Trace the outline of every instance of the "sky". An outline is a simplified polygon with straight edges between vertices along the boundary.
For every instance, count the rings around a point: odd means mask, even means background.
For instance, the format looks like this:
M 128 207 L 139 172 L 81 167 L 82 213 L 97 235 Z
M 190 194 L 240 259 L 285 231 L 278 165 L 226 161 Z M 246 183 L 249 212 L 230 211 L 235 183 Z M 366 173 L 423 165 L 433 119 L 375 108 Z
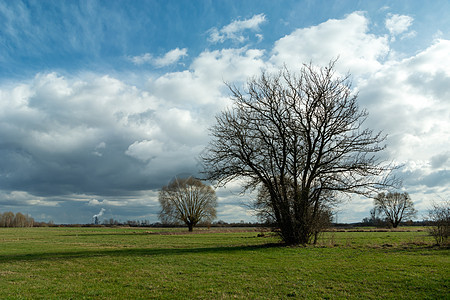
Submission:
M 225 81 L 241 86 L 251 77 L 286 66 L 295 73 L 305 62 L 323 66 L 338 56 L 336 71 L 342 74 L 349 73 L 361 108 L 369 111 L 366 127 L 388 134 L 387 147 L 382 158 L 403 166 L 395 173 L 404 181 L 400 192 L 409 192 L 421 220 L 432 203 L 450 199 L 450 1 L 283 1 L 264 0 L 230 1 L 220 0 L 174 1 L 170 0 L 102 1 L 20 1 L 0 0 L 0 212 L 10 211 L 30 214 L 36 220 L 61 224 L 93 222 L 93 215 L 101 215 L 99 219 L 158 221 L 158 190 L 176 176 L 199 176 L 203 165 L 198 158 L 211 138 L 208 129 L 215 123 L 215 115 L 231 104 Z M 255 195 L 242 193 L 239 181 L 216 190 L 218 197 L 218 219 L 233 222 L 257 220 L 246 205 Z M 368 216 L 373 204 L 371 198 L 344 198 L 336 211 L 339 222 L 357 222 Z

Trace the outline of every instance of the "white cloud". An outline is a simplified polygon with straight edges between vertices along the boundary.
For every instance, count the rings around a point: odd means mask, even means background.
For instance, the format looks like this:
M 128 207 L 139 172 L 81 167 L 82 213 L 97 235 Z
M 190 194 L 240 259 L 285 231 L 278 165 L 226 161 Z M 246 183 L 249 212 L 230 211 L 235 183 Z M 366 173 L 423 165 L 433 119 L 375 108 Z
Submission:
M 447 100 L 450 95 L 448 88 L 450 84 L 450 60 L 446 54 L 450 52 L 450 41 L 441 40 L 414 56 L 395 62 L 390 62 L 372 76 L 363 85 L 359 86 L 361 103 L 369 109 L 370 115 L 369 122 L 371 126 L 383 130 L 390 135 L 388 142 L 388 153 L 398 162 L 406 164 L 399 174 L 403 177 L 405 190 L 415 192 L 441 193 L 449 197 L 448 181 L 450 183 L 450 172 L 447 158 L 450 147 L 450 104 Z
M 176 48 L 172 50 L 160 57 L 155 57 L 149 53 L 146 53 L 142 55 L 138 56 L 131 57 L 129 58 L 134 64 L 138 65 L 147 64 L 151 64 L 159 68 L 171 65 L 176 63 L 183 57 L 187 56 L 187 48 L 180 49 Z
M 99 200 L 95 199 L 91 199 L 90 201 L 89 199 L 88 205 L 91 206 L 95 206 L 102 205 L 102 204 Z
M 129 205 L 134 201 L 127 200 L 129 201 L 124 200 L 116 201 L 104 199 L 101 201 L 100 201 L 96 199 L 93 199 L 89 201 L 87 205 L 90 206 L 104 206 L 117 207 L 121 207 Z M 102 216 L 105 211 L 106 211 L 103 207 L 97 215 L 98 216 Z
M 246 79 L 259 73 L 261 69 L 266 67 L 266 64 L 263 59 L 264 51 L 257 49 L 238 48 L 240 49 L 225 49 L 213 51 L 206 51 L 200 54 L 198 58 L 194 60 L 191 67 L 195 71 L 194 73 L 204 79 L 214 80 L 216 84 L 223 86 L 224 80 L 225 82 L 234 81 L 246 81 Z M 210 67 L 214 64 L 214 68 Z
M 126 121 L 127 116 L 151 107 L 152 103 L 143 103 L 149 100 L 145 94 L 138 92 L 133 86 L 128 86 L 116 79 L 105 76 L 93 78 L 89 77 L 84 80 L 74 80 L 65 78 L 54 73 L 48 74 L 39 74 L 30 84 L 17 87 L 10 91 L 3 91 L 0 95 L 3 104 L 11 103 L 1 107 L 0 114 L 2 118 L 3 131 L 19 129 L 20 135 L 8 137 L 20 143 L 24 149 L 31 149 L 51 153 L 73 153 L 89 145 L 94 151 L 105 150 L 101 139 L 104 132 L 115 129 L 120 131 L 129 129 L 122 122 Z
M 147 161 L 158 156 L 162 153 L 163 149 L 163 143 L 156 140 L 144 140 L 142 141 L 137 141 L 132 144 L 128 148 L 125 153 L 130 156 L 143 161 Z
M 153 62 L 154 58 L 153 57 L 150 53 L 146 53 L 139 56 L 130 57 L 129 59 L 135 64 L 138 65 L 140 65 Z
M 337 69 L 343 74 L 349 72 L 356 76 L 365 74 L 369 74 L 378 70 L 382 67 L 381 61 L 386 56 L 389 51 L 389 47 L 387 39 L 383 36 L 379 36 L 369 33 L 369 21 L 363 13 L 359 12 L 355 12 L 348 15 L 343 19 L 331 19 L 318 25 L 307 28 L 298 29 L 277 41 L 274 46 L 271 62 L 278 66 L 286 64 L 290 67 L 299 68 L 302 63 L 308 63 L 311 61 L 315 64 L 325 66 L 331 60 L 339 57 Z
M 244 221 L 248 220 L 255 221 L 256 221 L 256 217 L 254 215 L 254 211 L 249 209 L 243 206 L 236 205 L 232 205 L 224 204 L 225 205 L 220 205 L 217 212 L 218 218 L 217 220 L 221 220 L 219 219 L 225 220 L 228 222 L 232 222 L 237 223 L 243 220 Z
M 250 19 L 240 20 L 236 20 L 220 29 L 214 28 L 210 29 L 210 35 L 209 40 L 214 43 L 220 42 L 224 42 L 226 40 L 232 40 L 238 42 L 243 42 L 247 39 L 244 35 L 243 32 L 247 30 L 255 31 L 259 31 L 259 26 L 267 20 L 264 14 L 259 14 L 254 16 Z M 256 37 L 260 40 L 262 39 L 262 35 L 257 33 Z
M 414 20 L 412 17 L 404 15 L 393 14 L 389 14 L 387 19 L 385 21 L 385 25 L 386 27 L 389 31 L 392 36 L 396 36 L 407 31 L 408 29 L 412 24 Z
M 207 126 L 203 120 L 206 116 L 196 114 L 192 111 L 174 107 L 166 109 L 161 109 L 158 113 L 158 121 L 161 127 L 164 131 L 166 135 L 166 142 L 177 143 L 190 146 L 196 146 L 203 138 L 207 136 Z
M 253 76 L 259 73 L 266 65 L 263 59 L 264 50 L 240 48 L 241 49 L 226 49 L 202 52 L 192 63 L 189 70 L 170 73 L 149 81 L 149 88 L 155 96 L 162 98 L 176 106 L 186 107 L 190 109 L 195 106 L 199 105 L 204 108 L 211 107 L 213 114 L 228 102 L 224 98 L 224 90 L 226 94 L 224 82 L 246 81 L 249 76 Z
M 162 57 L 157 58 L 154 60 L 154 64 L 158 67 L 162 67 L 170 65 L 175 63 L 179 61 L 182 57 L 187 56 L 187 49 L 185 48 L 181 49 L 177 48 L 168 52 Z
M 6 192 L 0 191 L 0 204 L 3 208 L 2 210 L 4 211 L 6 207 L 23 206 L 28 206 L 51 207 L 59 207 L 61 200 L 57 200 L 45 197 L 33 195 L 25 191 L 15 190 L 17 191 Z
M 406 39 L 408 39 L 412 38 L 416 36 L 417 32 L 413 31 L 410 31 L 406 33 L 401 36 L 401 40 Z M 391 40 L 393 39 L 392 37 Z

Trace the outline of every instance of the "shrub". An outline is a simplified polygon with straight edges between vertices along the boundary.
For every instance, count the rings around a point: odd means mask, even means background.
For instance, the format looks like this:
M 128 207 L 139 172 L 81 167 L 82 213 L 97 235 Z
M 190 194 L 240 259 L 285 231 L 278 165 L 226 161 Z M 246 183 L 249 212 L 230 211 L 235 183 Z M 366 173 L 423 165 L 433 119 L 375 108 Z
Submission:
M 429 211 L 429 219 L 431 223 L 431 226 L 429 230 L 430 234 L 435 238 L 437 244 L 445 244 L 448 242 L 448 238 L 450 234 L 450 201 L 445 201 L 444 203 L 438 204 L 434 203 L 432 207 Z

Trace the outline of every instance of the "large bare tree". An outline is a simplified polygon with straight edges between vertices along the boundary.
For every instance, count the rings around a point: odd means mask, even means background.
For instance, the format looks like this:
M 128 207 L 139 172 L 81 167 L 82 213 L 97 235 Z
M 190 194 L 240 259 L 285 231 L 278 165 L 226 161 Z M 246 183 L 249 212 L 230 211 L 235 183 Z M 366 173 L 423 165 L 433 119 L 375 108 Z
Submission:
M 210 180 L 216 180 L 220 185 L 236 179 L 245 179 L 244 189 L 254 189 L 263 184 L 270 196 L 270 207 L 284 242 L 290 244 L 309 243 L 314 234 L 314 222 L 319 217 L 321 208 L 336 200 L 335 193 L 340 192 L 366 194 L 370 191 L 386 184 L 386 172 L 392 170 L 390 166 L 377 158 L 376 154 L 384 149 L 383 143 L 385 136 L 362 127 L 368 113 L 358 108 L 357 95 L 352 93 L 348 76 L 340 77 L 334 71 L 335 62 L 333 60 L 327 67 L 317 68 L 312 65 L 304 65 L 297 75 L 291 73 L 285 68 L 274 74 L 263 73 L 260 77 L 250 79 L 243 90 L 228 84 L 235 105 L 216 116 L 216 124 L 211 129 L 213 138 L 202 157 L 205 167 L 206 177 Z
M 374 199 L 374 208 L 380 213 L 385 216 L 387 221 L 392 228 L 397 228 L 401 221 L 406 219 L 408 220 L 415 217 L 417 211 L 415 210 L 413 202 L 407 192 L 401 193 L 395 192 L 397 193 L 379 193 Z
M 189 231 L 193 231 L 193 227 L 197 225 L 200 222 L 211 222 L 216 216 L 217 198 L 214 189 L 210 186 L 204 184 L 198 179 L 192 177 L 184 178 L 179 178 L 175 177 L 168 185 L 163 187 L 159 193 L 159 201 L 161 206 L 161 210 L 159 217 L 163 223 L 175 223 L 182 222 L 187 225 Z

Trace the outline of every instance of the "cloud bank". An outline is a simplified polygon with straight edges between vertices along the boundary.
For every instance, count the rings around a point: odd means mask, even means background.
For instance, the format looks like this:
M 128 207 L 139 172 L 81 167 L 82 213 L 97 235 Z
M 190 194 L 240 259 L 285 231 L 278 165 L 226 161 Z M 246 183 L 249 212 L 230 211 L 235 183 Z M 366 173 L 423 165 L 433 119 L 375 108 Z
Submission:
M 285 64 L 294 70 L 305 63 L 324 65 L 338 56 L 338 72 L 350 72 L 362 107 L 369 110 L 368 126 L 389 133 L 387 158 L 405 165 L 399 172 L 404 181 L 404 188 L 418 204 L 419 209 L 426 209 L 429 202 L 427 195 L 441 195 L 445 198 L 450 197 L 450 91 L 450 40 L 440 39 L 414 55 L 400 59 L 391 56 L 393 39 L 387 38 L 407 34 L 414 21 L 411 16 L 387 15 L 385 22 L 387 32 L 378 35 L 371 32 L 370 18 L 364 12 L 354 12 L 340 19 L 331 19 L 315 26 L 297 29 L 276 41 L 271 49 L 259 49 L 248 46 L 204 51 L 193 57 L 189 66 L 179 71 L 147 75 L 144 85 L 133 85 L 126 77 L 89 73 L 83 73 L 73 77 L 53 72 L 40 73 L 28 80 L 4 84 L 0 89 L 0 175 L 1 203 L 6 207 L 27 207 L 38 218 L 52 218 L 58 222 L 89 222 L 93 214 L 105 206 L 105 216 L 112 216 L 122 220 L 143 218 L 155 221 L 158 210 L 157 190 L 174 176 L 181 174 L 198 175 L 202 166 L 197 158 L 209 140 L 208 129 L 214 122 L 214 115 L 231 103 L 224 82 L 242 83 L 262 70 L 273 70 Z M 261 24 L 268 21 L 262 13 L 246 20 L 235 21 L 219 29 L 213 28 L 208 32 L 210 41 L 216 43 L 230 40 L 245 43 L 244 31 L 258 31 Z M 239 186 L 219 190 L 219 218 L 234 221 L 251 219 L 250 212 L 240 205 Z M 158 68 L 174 64 L 187 55 L 187 49 L 175 48 L 158 58 L 148 53 L 130 58 L 132 64 L 151 64 Z M 346 217 L 340 221 L 357 221 L 362 219 L 361 212 L 370 210 L 371 200 L 365 199 L 346 206 Z M 74 215 L 86 215 L 87 219 L 73 218 L 66 212 L 70 206 Z M 47 214 L 38 214 L 39 207 L 46 207 Z M 123 207 L 126 213 L 117 213 L 117 207 Z

